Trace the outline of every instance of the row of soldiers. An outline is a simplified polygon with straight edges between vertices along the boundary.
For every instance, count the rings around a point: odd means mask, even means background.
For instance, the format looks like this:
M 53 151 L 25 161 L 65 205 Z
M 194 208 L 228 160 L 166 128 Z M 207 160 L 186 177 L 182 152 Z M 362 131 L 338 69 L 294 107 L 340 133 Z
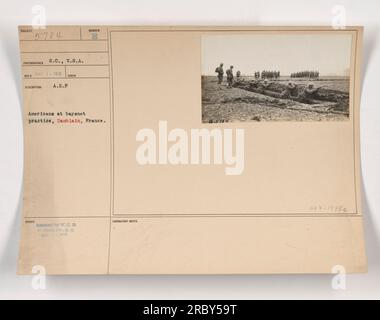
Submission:
M 319 78 L 319 71 L 303 71 L 299 72 L 291 73 L 291 78 Z
M 317 97 L 317 92 L 324 86 L 317 87 L 310 81 L 304 88 L 300 87 L 292 81 L 289 81 L 284 89 L 281 93 L 274 92 L 270 89 L 271 83 L 266 78 L 262 81 L 255 80 L 252 84 L 255 89 L 255 92 L 272 96 L 279 98 L 286 99 L 290 99 L 305 103 L 312 103 Z
M 255 72 L 254 75 L 255 79 L 278 79 L 280 76 L 280 71 L 269 71 L 265 70 L 260 73 L 260 71 Z
M 260 77 L 263 79 L 278 79 L 280 76 L 280 71 L 262 71 L 260 74 L 260 70 L 254 73 L 255 80 L 256 79 L 260 79 Z M 234 80 L 233 69 L 234 67 L 231 65 L 229 69 L 226 70 L 227 82 L 227 87 L 231 88 Z M 219 63 L 221 64 L 214 70 L 217 74 L 218 80 L 218 84 L 222 84 L 224 74 L 223 63 Z M 237 70 L 236 75 L 236 81 L 239 81 L 241 77 L 241 72 Z
M 256 78 L 257 73 L 254 74 L 256 79 L 252 84 L 259 93 L 273 95 L 277 96 L 278 98 L 291 99 L 306 103 L 311 103 L 318 91 L 321 87 L 316 88 L 314 83 L 310 82 L 301 90 L 299 90 L 298 85 L 291 81 L 290 80 L 287 84 L 284 90 L 280 93 L 275 93 L 270 90 L 271 82 L 268 81 L 268 78 L 264 78 L 264 81 L 260 81 Z M 229 69 L 226 70 L 227 82 L 227 87 L 230 88 L 232 87 L 234 80 L 233 68 L 232 64 Z M 214 70 L 217 74 L 218 80 L 218 84 L 222 84 L 224 74 L 223 63 L 222 63 Z M 241 77 L 241 72 L 237 70 L 236 75 L 236 81 L 239 82 Z M 278 77 L 280 76 L 278 72 Z
M 255 72 L 254 75 L 255 79 L 261 79 L 259 78 L 266 79 L 278 79 L 280 76 L 280 71 L 267 71 L 265 70 L 260 73 L 260 71 Z M 224 73 L 224 69 L 223 68 L 224 64 L 220 62 L 220 65 L 214 70 L 217 74 L 218 80 L 218 84 L 221 84 L 223 80 Z M 233 82 L 234 77 L 233 72 L 233 66 L 230 66 L 230 68 L 226 70 L 227 82 L 228 87 L 231 87 Z M 236 75 L 237 80 L 239 80 L 241 76 L 241 72 L 237 70 Z

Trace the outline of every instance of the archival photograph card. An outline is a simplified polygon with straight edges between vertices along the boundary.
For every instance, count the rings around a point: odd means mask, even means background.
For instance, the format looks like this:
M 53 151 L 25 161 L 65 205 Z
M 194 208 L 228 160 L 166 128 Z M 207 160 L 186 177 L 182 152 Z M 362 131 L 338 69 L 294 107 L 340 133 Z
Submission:
M 214 35 L 202 37 L 202 120 L 206 123 L 253 121 L 274 121 L 278 120 L 299 121 L 349 120 L 349 98 L 352 37 L 349 33 L 277 34 L 261 34 L 243 35 Z M 225 87 L 232 90 L 223 90 Z M 218 60 L 222 61 L 217 65 Z
M 328 27 L 135 27 L 103 26 L 49 26 L 42 30 L 20 25 L 19 31 L 24 112 L 24 171 L 22 232 L 18 268 L 18 274 L 31 274 L 36 266 L 42 267 L 47 274 L 238 274 L 331 273 L 339 267 L 346 272 L 365 272 L 367 267 L 363 230 L 359 141 L 360 73 L 363 27 L 349 27 L 339 30 Z

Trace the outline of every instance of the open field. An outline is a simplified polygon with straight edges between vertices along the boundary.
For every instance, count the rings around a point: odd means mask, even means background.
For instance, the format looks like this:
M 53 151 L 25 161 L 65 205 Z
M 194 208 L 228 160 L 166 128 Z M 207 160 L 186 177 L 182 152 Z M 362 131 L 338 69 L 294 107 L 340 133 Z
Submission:
M 241 83 L 237 83 L 231 88 L 227 88 L 225 80 L 221 85 L 218 85 L 216 76 L 202 76 L 202 122 L 207 123 L 258 121 L 337 121 L 348 120 L 348 102 L 349 78 L 326 78 L 313 81 L 316 87 L 323 86 L 323 94 L 325 95 L 323 101 L 317 101 L 312 104 L 302 103 L 293 99 L 286 99 L 262 93 L 252 92 L 251 85 L 253 78 L 247 77 L 243 77 Z M 274 81 L 269 93 L 278 94 L 290 79 L 301 88 L 308 83 L 308 79 L 292 79 L 284 77 Z M 326 101 L 331 98 L 332 96 L 332 101 Z

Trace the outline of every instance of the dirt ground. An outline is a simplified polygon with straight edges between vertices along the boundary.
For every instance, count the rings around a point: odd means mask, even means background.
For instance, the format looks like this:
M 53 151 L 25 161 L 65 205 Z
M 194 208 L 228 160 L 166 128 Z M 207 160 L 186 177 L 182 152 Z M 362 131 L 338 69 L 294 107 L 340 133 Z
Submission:
M 314 108 L 309 105 L 285 99 L 274 99 L 265 95 L 234 87 L 228 89 L 225 81 L 219 86 L 216 77 L 208 76 L 202 76 L 202 122 L 207 123 L 239 122 L 254 121 L 331 121 L 348 120 L 348 116 L 344 114 L 338 114 L 327 112 L 322 112 Z M 324 80 L 315 82 L 316 86 L 324 85 L 336 90 L 344 92 L 348 92 L 348 81 L 342 80 Z

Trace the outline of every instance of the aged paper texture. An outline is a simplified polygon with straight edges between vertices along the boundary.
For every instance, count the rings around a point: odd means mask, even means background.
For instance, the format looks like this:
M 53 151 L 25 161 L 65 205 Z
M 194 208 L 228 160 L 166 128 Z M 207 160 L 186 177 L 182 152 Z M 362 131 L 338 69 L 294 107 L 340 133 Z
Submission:
M 19 30 L 23 86 L 25 154 L 23 219 L 18 270 L 19 274 L 31 274 L 34 266 L 42 266 L 48 274 L 252 274 L 275 273 L 331 273 L 339 266 L 348 272 L 366 272 L 366 262 L 361 204 L 359 126 L 360 90 L 360 68 L 362 52 L 362 27 L 352 27 L 336 30 L 326 27 L 129 27 L 107 26 L 50 26 L 43 30 L 21 25 Z

